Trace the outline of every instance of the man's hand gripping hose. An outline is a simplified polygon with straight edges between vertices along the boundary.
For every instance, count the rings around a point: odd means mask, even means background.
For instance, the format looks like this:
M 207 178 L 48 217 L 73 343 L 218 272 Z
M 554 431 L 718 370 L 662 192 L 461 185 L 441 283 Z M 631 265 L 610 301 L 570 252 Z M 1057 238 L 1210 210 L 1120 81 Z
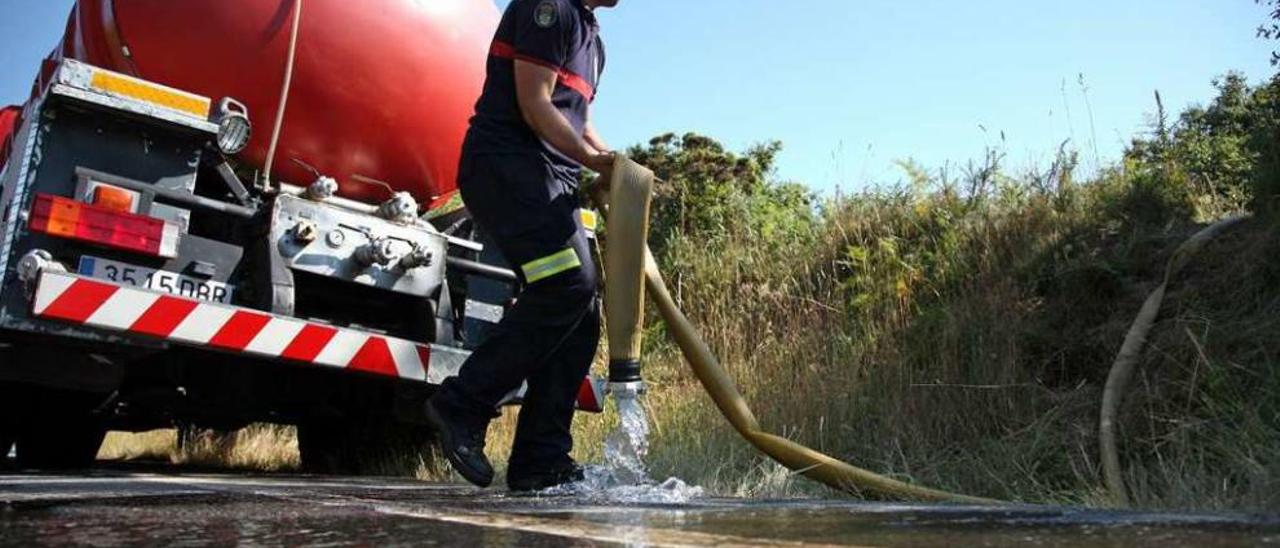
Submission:
M 756 448 L 791 470 L 838 490 L 859 494 L 870 492 L 894 498 L 986 504 L 999 504 L 996 500 L 957 494 L 908 484 L 851 465 L 763 430 L 741 394 L 716 357 L 672 298 L 647 246 L 648 214 L 654 173 L 622 155 L 618 155 L 608 183 L 597 182 L 590 189 L 592 199 L 607 221 L 607 248 L 605 252 L 606 286 L 606 304 L 612 365 L 616 363 L 619 376 L 630 370 L 627 365 L 634 363 L 634 380 L 639 383 L 639 359 L 644 293 L 646 288 L 695 375 L 735 430 Z

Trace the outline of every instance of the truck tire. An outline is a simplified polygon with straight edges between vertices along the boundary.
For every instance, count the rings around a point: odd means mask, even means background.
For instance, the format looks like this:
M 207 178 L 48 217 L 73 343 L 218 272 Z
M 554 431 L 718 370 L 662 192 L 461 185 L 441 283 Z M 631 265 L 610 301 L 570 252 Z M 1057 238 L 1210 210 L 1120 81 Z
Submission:
M 93 464 L 106 432 L 105 424 L 93 411 L 107 398 L 104 394 L 13 383 L 6 383 L 0 387 L 8 417 L 24 417 L 7 423 L 4 434 L 10 435 L 16 450 L 16 464 L 19 468 L 34 469 L 67 469 L 86 468 Z
M 316 474 L 337 475 L 413 476 L 424 462 L 429 467 L 438 467 L 440 455 L 434 433 L 428 427 L 385 420 L 380 425 L 366 420 L 344 420 L 340 421 L 303 423 L 298 426 L 298 444 L 303 472 Z
M 89 414 L 77 416 L 73 415 L 51 417 L 31 423 L 16 436 L 17 466 L 24 469 L 73 469 L 88 468 L 93 464 L 106 432 L 105 428 Z
M 14 436 L 9 432 L 5 431 L 0 433 L 0 469 L 4 469 L 10 467 L 10 462 L 8 458 L 14 443 Z
M 19 393 L 12 383 L 0 382 L 0 469 L 9 468 L 12 464 L 9 458 L 16 436 L 19 423 L 17 419 L 21 412 L 21 406 L 16 400 Z M 0 360 L 7 359 L 8 355 L 0 354 Z

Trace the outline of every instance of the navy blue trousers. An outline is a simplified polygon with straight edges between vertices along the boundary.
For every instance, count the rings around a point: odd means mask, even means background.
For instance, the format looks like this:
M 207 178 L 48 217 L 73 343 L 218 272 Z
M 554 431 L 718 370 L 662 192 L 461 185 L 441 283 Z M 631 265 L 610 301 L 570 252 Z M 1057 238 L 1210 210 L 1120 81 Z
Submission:
M 468 209 L 479 226 L 493 238 L 504 257 L 521 278 L 523 288 L 514 305 L 460 369 L 459 376 L 446 380 L 436 401 L 478 424 L 488 424 L 501 400 L 527 380 L 528 388 L 522 406 L 508 468 L 508 476 L 534 473 L 568 463 L 572 447 L 571 426 L 576 395 L 596 353 L 600 336 L 600 307 L 597 292 L 597 271 L 578 211 L 581 204 L 577 186 L 558 179 L 540 154 L 478 155 L 464 153 L 459 172 L 459 188 Z

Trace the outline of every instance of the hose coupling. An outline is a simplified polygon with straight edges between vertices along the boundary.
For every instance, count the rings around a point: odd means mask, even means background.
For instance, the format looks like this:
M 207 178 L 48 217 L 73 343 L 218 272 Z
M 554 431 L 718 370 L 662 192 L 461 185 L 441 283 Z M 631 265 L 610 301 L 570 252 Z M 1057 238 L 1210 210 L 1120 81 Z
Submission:
M 394 241 L 388 238 L 380 238 L 357 249 L 354 254 L 354 259 L 363 266 L 368 267 L 376 265 L 388 265 L 400 259 Z
M 635 399 L 647 393 L 647 387 L 643 381 L 636 381 L 632 382 L 608 382 L 605 387 L 604 393 L 616 399 Z
M 641 375 L 641 362 L 637 359 L 612 359 L 609 364 L 609 375 L 605 389 L 605 393 L 617 399 L 635 398 L 646 393 L 647 389 Z
M 19 260 L 17 266 L 18 279 L 27 285 L 34 284 L 43 272 L 50 272 L 63 273 L 68 271 L 61 263 L 57 262 L 49 252 L 42 249 L 33 249 Z
M 642 382 L 641 367 L 641 363 L 639 359 L 612 359 L 609 364 L 609 377 L 608 379 L 610 383 L 623 383 Z
M 415 245 L 412 251 L 400 259 L 399 263 L 400 267 L 406 271 L 421 267 L 428 267 L 432 265 L 434 261 L 434 254 L 429 249 Z

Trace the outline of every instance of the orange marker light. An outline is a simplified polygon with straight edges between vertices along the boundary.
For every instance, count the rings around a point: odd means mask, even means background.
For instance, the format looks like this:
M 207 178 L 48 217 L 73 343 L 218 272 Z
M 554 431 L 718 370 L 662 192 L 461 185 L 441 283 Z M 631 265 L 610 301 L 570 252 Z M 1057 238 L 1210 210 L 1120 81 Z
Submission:
M 119 212 L 134 213 L 136 204 L 137 193 L 113 186 L 103 184 L 99 184 L 94 188 L 91 203 L 103 208 Z
M 70 237 L 75 235 L 79 223 L 80 209 L 80 203 L 68 200 L 49 202 L 48 217 L 46 232 L 57 236 Z

